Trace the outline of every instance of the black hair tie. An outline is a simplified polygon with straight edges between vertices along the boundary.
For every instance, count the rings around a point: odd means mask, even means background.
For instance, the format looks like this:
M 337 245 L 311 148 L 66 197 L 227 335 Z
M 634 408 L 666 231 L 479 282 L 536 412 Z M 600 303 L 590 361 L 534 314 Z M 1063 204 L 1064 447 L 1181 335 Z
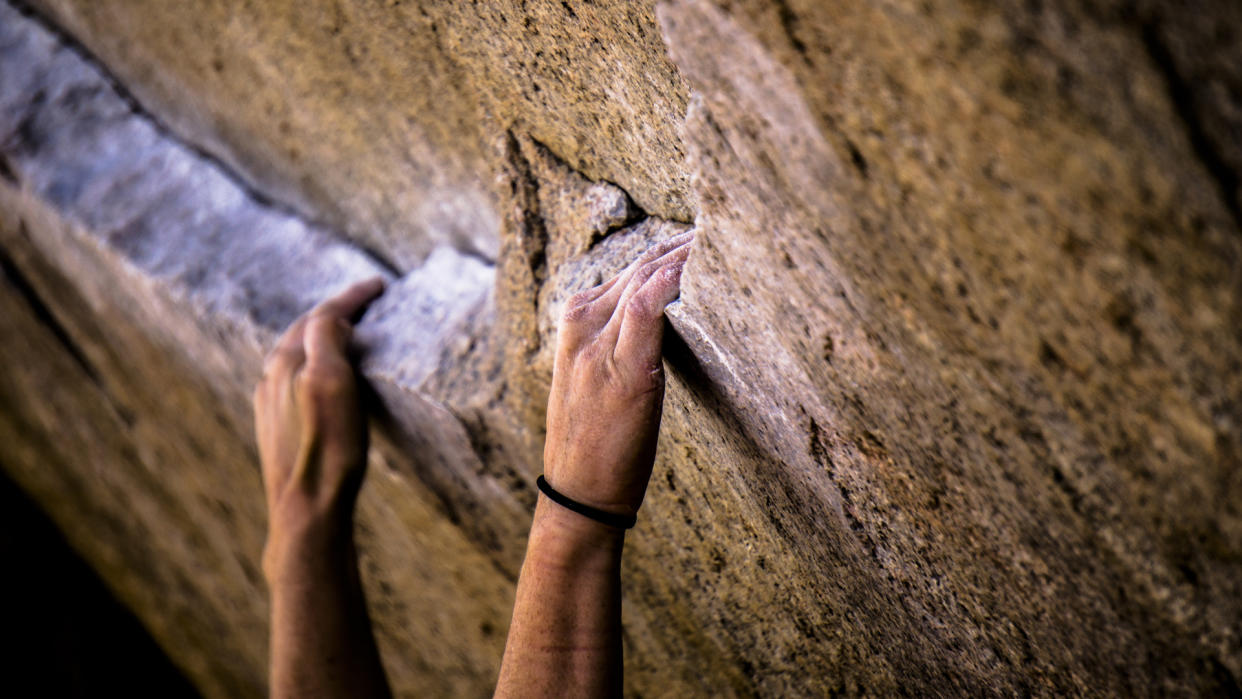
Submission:
M 557 504 L 590 519 L 609 526 L 624 529 L 629 529 L 635 526 L 637 519 L 636 515 L 620 515 L 604 511 L 576 501 L 553 489 L 541 474 L 536 482 L 538 488 L 550 499 Z

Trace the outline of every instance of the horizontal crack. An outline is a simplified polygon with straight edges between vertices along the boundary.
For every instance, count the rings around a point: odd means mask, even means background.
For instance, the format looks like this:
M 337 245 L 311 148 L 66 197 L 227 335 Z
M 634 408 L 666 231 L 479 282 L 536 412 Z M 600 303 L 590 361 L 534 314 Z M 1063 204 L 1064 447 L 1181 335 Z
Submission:
M 93 51 L 52 19 L 24 0 L 3 0 L 24 17 L 55 38 L 63 48 L 75 54 L 95 71 L 113 93 L 128 106 L 132 114 L 146 122 L 161 136 L 189 152 L 196 158 L 211 166 L 257 205 L 289 218 L 298 220 L 310 227 L 332 232 L 335 237 L 350 244 L 371 258 L 373 262 L 394 276 L 401 276 L 400 268 L 384 254 L 361 244 L 333 229 L 322 218 L 282 201 L 267 193 L 224 160 L 201 145 L 183 137 L 139 100 Z M 15 181 L 12 168 L 0 161 L 0 176 Z

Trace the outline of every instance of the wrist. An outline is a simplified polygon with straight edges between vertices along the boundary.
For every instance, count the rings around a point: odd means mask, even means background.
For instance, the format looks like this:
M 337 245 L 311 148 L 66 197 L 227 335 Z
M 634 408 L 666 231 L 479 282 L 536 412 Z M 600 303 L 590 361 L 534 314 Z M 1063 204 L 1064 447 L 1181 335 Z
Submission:
M 579 503 L 603 512 L 623 517 L 636 517 L 641 505 L 646 487 L 646 477 L 639 482 L 623 484 L 608 476 L 601 477 L 600 473 L 623 473 L 634 469 L 624 464 L 608 464 L 603 467 L 589 470 L 565 468 L 565 462 L 557 463 L 545 459 L 544 477 L 548 485 L 561 494 Z
M 600 523 L 560 506 L 541 494 L 536 507 L 531 529 L 527 557 L 529 561 L 538 565 L 564 568 L 568 567 L 580 570 L 601 566 L 610 566 L 619 562 L 625 536 L 625 530 Z
M 262 569 L 269 586 L 276 588 L 280 582 L 291 577 L 302 578 L 324 574 L 337 568 L 341 563 L 349 560 L 353 545 L 352 517 L 329 509 L 285 505 L 272 508 L 270 515 L 269 530 L 263 553 Z

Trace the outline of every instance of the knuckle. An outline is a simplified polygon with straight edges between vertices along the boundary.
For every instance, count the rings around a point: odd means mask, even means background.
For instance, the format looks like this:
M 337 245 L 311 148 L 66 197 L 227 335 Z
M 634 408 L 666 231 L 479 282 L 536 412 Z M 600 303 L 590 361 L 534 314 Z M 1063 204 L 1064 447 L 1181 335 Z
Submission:
M 278 347 L 271 352 L 266 358 L 263 365 L 263 377 L 262 381 L 270 381 L 276 379 L 291 367 L 294 359 L 292 351 Z
M 332 366 L 309 367 L 298 375 L 299 388 L 310 396 L 327 398 L 341 396 L 350 390 L 353 378 L 351 373 L 341 368 Z
M 561 319 L 565 323 L 578 323 L 586 317 L 587 304 L 579 302 L 578 297 L 569 298 L 569 303 L 566 303 L 564 312 L 560 314 Z
M 567 301 L 567 309 L 572 309 L 584 306 L 591 302 L 595 295 L 597 287 L 574 293 Z
M 644 280 L 656 272 L 662 265 L 659 260 L 655 260 L 646 263 L 640 268 L 638 278 L 639 278 Z
M 327 339 L 331 342 L 336 342 L 348 337 L 352 332 L 352 326 L 345 320 L 336 316 L 327 315 L 312 319 L 307 325 L 307 335 L 318 340 Z
M 563 323 L 571 326 L 583 324 L 590 315 L 591 308 L 590 303 L 575 303 L 573 299 L 566 306 L 563 315 Z
M 339 328 L 352 327 L 344 318 L 326 311 L 319 311 L 314 313 L 308 318 L 307 325 L 308 332 L 311 328 L 320 329 L 326 327 L 334 330 Z
M 273 349 L 264 357 L 262 365 L 262 380 L 267 380 L 276 368 L 278 349 Z

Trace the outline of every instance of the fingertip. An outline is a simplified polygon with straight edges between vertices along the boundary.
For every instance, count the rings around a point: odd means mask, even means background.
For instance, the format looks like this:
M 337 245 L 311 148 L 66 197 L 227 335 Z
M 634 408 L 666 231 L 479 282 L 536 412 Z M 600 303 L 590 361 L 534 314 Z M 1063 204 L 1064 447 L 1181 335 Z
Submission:
M 647 315 L 661 315 L 665 307 L 677 299 L 680 294 L 680 281 L 684 262 L 679 261 L 667 264 L 657 271 L 643 283 L 627 301 L 627 305 L 635 305 Z
M 687 255 L 677 255 L 664 264 L 662 268 L 657 272 L 658 279 L 661 285 L 670 284 L 679 286 L 682 275 L 684 271 L 685 265 L 688 260 Z
M 376 276 L 357 282 L 350 287 L 347 291 L 350 296 L 356 296 L 363 303 L 368 303 L 381 295 L 385 288 L 385 281 L 383 277 L 377 276 Z
M 688 245 L 694 238 L 694 231 L 688 231 L 658 241 L 650 245 L 644 253 L 636 261 L 639 265 L 653 261 Z
M 662 272 L 665 278 L 679 285 L 684 270 L 685 262 L 684 260 L 670 265 Z
M 325 300 L 313 309 L 310 315 L 334 315 L 354 321 L 358 320 L 370 303 L 382 293 L 385 283 L 382 277 L 373 277 L 368 279 L 353 283 L 335 295 Z
M 382 295 L 386 288 L 386 282 L 382 277 L 376 276 L 359 283 L 362 299 L 355 311 L 351 315 L 351 320 L 357 321 L 365 311 L 369 305 Z
M 660 295 L 665 307 L 680 295 L 680 283 L 684 268 L 684 261 L 671 264 L 660 271 L 660 285 L 662 293 Z

